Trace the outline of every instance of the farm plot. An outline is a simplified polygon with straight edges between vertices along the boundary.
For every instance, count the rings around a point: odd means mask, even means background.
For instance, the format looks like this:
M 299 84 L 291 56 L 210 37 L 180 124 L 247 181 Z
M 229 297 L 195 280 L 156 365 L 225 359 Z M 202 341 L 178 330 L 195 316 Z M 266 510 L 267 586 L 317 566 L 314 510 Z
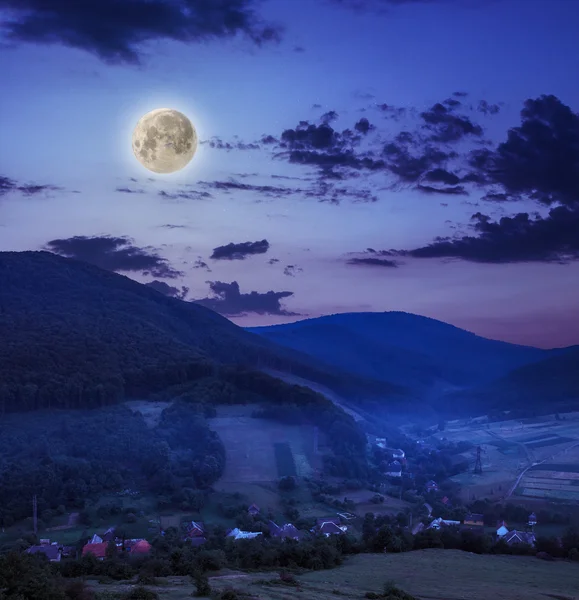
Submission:
M 571 442 L 576 441 L 576 440 L 572 438 L 555 436 L 554 437 L 550 437 L 543 440 L 539 440 L 534 442 L 527 442 L 525 445 L 532 449 L 563 444 Z
M 561 465 L 552 465 L 537 465 L 527 472 L 520 483 L 519 494 L 523 496 L 551 500 L 558 500 L 579 502 L 579 467 L 573 464 Z
M 302 425 L 298 426 L 286 425 L 267 420 L 250 417 L 252 407 L 245 407 L 245 415 L 239 412 L 235 415 L 221 415 L 210 420 L 210 428 L 218 434 L 226 449 L 226 462 L 225 471 L 220 483 L 251 483 L 276 481 L 282 474 L 299 475 L 308 474 L 319 465 L 320 457 L 313 454 L 314 440 L 314 428 Z M 277 443 L 286 450 L 277 450 Z M 293 457 L 298 457 L 297 465 Z
M 288 443 L 275 443 L 274 446 L 278 475 L 279 477 L 296 476 L 297 474 L 296 466 L 291 448 Z

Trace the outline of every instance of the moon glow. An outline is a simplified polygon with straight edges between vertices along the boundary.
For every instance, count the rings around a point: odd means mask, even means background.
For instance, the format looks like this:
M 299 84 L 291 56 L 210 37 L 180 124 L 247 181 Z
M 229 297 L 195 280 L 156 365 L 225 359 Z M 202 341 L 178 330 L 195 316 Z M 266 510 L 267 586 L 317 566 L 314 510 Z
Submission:
M 134 155 L 143 166 L 156 173 L 172 173 L 183 169 L 192 159 L 197 149 L 198 141 L 197 133 L 191 121 L 183 114 L 176 110 L 168 108 L 160 108 L 145 114 L 138 122 L 133 132 L 132 139 L 132 147 Z

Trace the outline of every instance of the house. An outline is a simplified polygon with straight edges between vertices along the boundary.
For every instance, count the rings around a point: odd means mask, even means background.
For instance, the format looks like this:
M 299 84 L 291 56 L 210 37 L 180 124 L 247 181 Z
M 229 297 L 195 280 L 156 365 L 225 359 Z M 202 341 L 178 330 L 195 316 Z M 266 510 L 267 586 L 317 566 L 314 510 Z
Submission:
M 436 482 L 432 480 L 431 480 L 427 482 L 425 488 L 428 493 L 437 491 L 439 490 L 438 486 Z
M 259 514 L 260 513 L 260 509 L 256 504 L 252 504 L 248 509 L 248 512 L 251 516 L 255 516 Z
M 427 529 L 441 529 L 445 527 L 456 527 L 460 526 L 460 521 L 444 519 L 440 517 L 433 520 L 430 524 Z
M 108 542 L 92 543 L 89 542 L 83 547 L 82 552 L 82 556 L 85 556 L 89 554 L 93 554 L 97 559 L 102 560 L 106 557 L 106 551 L 108 546 Z
M 131 555 L 141 555 L 148 554 L 151 550 L 151 544 L 147 540 L 141 539 L 138 540 L 135 539 L 131 540 L 125 541 L 125 551 L 131 553 Z
M 425 526 L 422 522 L 419 522 L 413 527 L 411 531 L 412 535 L 416 535 L 422 531 L 424 530 Z
M 398 459 L 405 459 L 405 452 L 401 449 L 394 449 L 392 452 L 393 458 Z
M 43 544 L 29 547 L 26 551 L 27 554 L 44 554 L 50 562 L 57 562 L 61 561 L 62 553 L 61 549 L 56 542 L 53 544 Z
M 484 527 L 484 518 L 482 514 L 471 513 L 466 516 L 463 522 L 465 526 L 472 527 Z
M 388 468 L 386 474 L 387 475 L 391 477 L 401 477 L 402 467 L 400 462 L 396 460 L 396 461 L 391 462 L 388 466 Z
M 293 524 L 289 523 L 285 524 L 280 527 L 275 522 L 271 521 L 269 523 L 269 529 L 271 537 L 282 539 L 291 539 L 298 540 L 302 537 L 301 534 Z
M 242 531 L 238 528 L 233 528 L 227 535 L 227 537 L 231 537 L 236 540 L 243 539 L 252 539 L 262 534 L 262 532 L 248 532 Z
M 330 535 L 338 534 L 338 535 L 346 533 L 349 528 L 345 525 L 341 525 L 340 519 L 335 517 L 330 517 L 328 518 L 322 518 L 317 519 L 316 526 L 312 531 L 320 533 L 325 535 L 326 537 Z
M 533 533 L 522 532 L 514 530 L 507 533 L 503 538 L 509 546 L 520 544 L 527 544 L 532 546 L 535 542 L 535 537 Z
M 194 521 L 189 522 L 185 528 L 187 533 L 185 538 L 199 537 L 203 537 L 205 532 L 204 525 L 203 523 Z
M 102 536 L 101 535 L 103 543 L 104 542 L 108 542 L 115 539 L 115 527 L 113 526 L 106 530 Z
M 537 523 L 537 518 L 535 513 L 531 513 L 528 518 L 528 524 L 532 529 Z
M 499 521 L 497 524 L 496 534 L 498 538 L 501 538 L 505 536 L 509 531 L 507 527 L 507 525 L 505 521 Z
M 452 505 L 448 497 L 446 496 L 445 496 L 441 499 L 441 503 L 450 508 L 452 507 Z
M 89 543 L 94 544 L 103 543 L 103 539 L 97 534 L 94 534 L 90 540 Z

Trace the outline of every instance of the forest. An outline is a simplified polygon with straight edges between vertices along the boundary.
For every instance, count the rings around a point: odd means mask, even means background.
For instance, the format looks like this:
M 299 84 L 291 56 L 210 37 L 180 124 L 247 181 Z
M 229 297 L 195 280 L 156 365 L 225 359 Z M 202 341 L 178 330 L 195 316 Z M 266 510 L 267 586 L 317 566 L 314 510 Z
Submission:
M 82 511 L 87 500 L 128 488 L 139 488 L 161 497 L 180 496 L 188 491 L 205 489 L 221 476 L 225 463 L 225 450 L 220 440 L 209 428 L 198 407 L 175 403 L 165 411 L 157 428 L 149 430 L 142 417 L 121 406 L 91 411 L 43 412 L 5 417 L 0 424 L 0 523 L 4 528 L 31 515 L 31 503 L 33 495 L 37 496 L 39 523 L 41 527 L 66 509 Z

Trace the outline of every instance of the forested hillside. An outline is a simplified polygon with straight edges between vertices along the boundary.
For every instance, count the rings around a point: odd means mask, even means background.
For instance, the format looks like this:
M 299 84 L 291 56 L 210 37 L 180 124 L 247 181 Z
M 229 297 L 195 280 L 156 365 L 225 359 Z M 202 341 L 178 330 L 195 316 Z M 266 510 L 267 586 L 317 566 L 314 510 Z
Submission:
M 0 259 L 0 412 L 46 408 L 84 408 L 108 405 L 127 397 L 142 397 L 171 385 L 181 383 L 211 374 L 216 363 L 231 363 L 289 369 L 347 393 L 365 391 L 386 398 L 396 387 L 343 375 L 294 351 L 278 347 L 266 340 L 245 331 L 218 314 L 197 304 L 167 297 L 126 277 L 46 252 L 2 252 Z

